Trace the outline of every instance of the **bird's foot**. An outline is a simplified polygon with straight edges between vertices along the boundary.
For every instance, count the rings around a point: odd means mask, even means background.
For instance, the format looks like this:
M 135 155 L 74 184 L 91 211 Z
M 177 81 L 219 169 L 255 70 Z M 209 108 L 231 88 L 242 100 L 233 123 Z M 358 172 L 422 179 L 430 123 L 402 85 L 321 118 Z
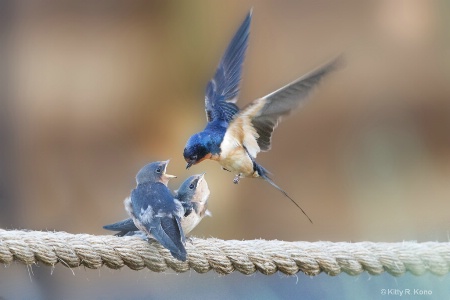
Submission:
M 233 180 L 234 185 L 235 184 L 238 184 L 240 179 L 240 175 L 236 175 Z

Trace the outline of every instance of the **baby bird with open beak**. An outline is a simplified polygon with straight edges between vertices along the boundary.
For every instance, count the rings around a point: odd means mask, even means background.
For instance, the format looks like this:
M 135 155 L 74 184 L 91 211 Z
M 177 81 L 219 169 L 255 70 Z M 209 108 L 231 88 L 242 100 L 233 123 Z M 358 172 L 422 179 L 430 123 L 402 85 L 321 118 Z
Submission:
M 182 218 L 180 224 L 185 235 L 189 234 L 199 223 L 203 218 L 206 215 L 210 216 L 211 214 L 207 207 L 207 203 L 210 193 L 208 185 L 203 173 L 191 176 L 185 180 L 175 192 L 174 196 L 181 204 L 184 209 L 184 214 Z M 104 229 L 115 231 L 120 231 L 115 235 L 120 236 L 139 236 L 145 239 L 147 236 L 144 232 L 139 230 L 132 218 L 130 218 L 111 224 L 103 226 Z
M 177 176 L 166 174 L 166 169 L 169 161 L 159 161 L 148 164 L 141 169 L 136 176 L 137 188 L 133 189 L 130 196 L 124 202 L 126 210 L 137 228 L 145 233 L 147 237 L 153 238 L 170 251 L 173 256 L 179 260 L 185 261 L 187 254 L 184 246 L 185 242 L 185 236 L 180 221 L 186 211 L 180 201 L 174 198 L 167 186 L 168 181 Z

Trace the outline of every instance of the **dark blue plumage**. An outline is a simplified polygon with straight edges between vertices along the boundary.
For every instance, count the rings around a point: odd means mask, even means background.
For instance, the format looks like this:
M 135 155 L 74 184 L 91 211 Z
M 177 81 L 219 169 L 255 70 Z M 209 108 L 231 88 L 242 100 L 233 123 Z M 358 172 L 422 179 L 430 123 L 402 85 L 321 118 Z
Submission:
M 220 62 L 213 78 L 207 85 L 205 97 L 205 106 L 208 122 L 218 121 L 219 125 L 223 120 L 228 124 L 239 109 L 234 103 L 238 97 L 242 71 L 242 66 L 245 56 L 246 49 L 247 49 L 252 12 L 250 11 L 232 39 Z
M 218 66 L 214 76 L 207 85 L 205 97 L 205 109 L 208 123 L 203 131 L 192 136 L 187 143 L 184 152 L 184 157 L 189 159 L 194 162 L 201 158 L 211 158 L 209 156 L 216 156 L 220 154 L 220 145 L 223 139 L 229 124 L 239 110 L 239 108 L 234 104 L 237 100 L 242 71 L 242 66 L 248 44 L 252 12 L 250 11 L 232 39 Z M 188 163 L 188 168 L 192 165 Z
M 256 177 L 263 178 L 289 198 L 301 209 L 299 205 L 283 190 L 270 179 L 268 171 L 256 162 L 255 158 L 260 151 L 268 151 L 271 147 L 272 134 L 282 117 L 287 115 L 304 101 L 325 75 L 338 67 L 342 59 L 339 57 L 272 93 L 264 97 L 254 100 L 241 110 L 236 105 L 242 73 L 242 65 L 248 44 L 250 23 L 252 16 L 250 12 L 236 33 L 221 60 L 213 78 L 207 85 L 205 99 L 205 109 L 208 122 L 204 130 L 191 136 L 187 142 L 183 154 L 188 168 L 206 159 L 216 160 L 221 164 L 222 168 L 236 174 L 234 182 L 238 183 L 240 178 L 247 177 Z
M 184 246 L 185 238 L 180 222 L 184 214 L 184 209 L 180 202 L 172 196 L 171 192 L 167 187 L 168 180 L 174 176 L 165 173 L 168 162 L 166 162 L 154 162 L 143 167 L 138 173 L 136 177 L 137 183 L 137 187 L 132 190 L 130 198 L 125 199 L 125 207 L 136 227 L 147 234 L 147 236 L 155 239 L 171 252 L 174 257 L 185 262 L 187 253 Z

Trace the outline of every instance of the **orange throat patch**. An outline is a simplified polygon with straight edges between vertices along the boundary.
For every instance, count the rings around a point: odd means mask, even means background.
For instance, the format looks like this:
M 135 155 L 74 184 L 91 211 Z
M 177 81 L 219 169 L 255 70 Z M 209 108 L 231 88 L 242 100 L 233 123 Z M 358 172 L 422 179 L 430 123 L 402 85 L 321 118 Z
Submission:
M 212 157 L 214 156 L 210 153 L 208 153 L 208 154 L 203 157 L 203 158 L 196 162 L 196 164 L 197 164 L 207 159 L 213 159 Z
M 220 157 L 220 156 L 221 155 L 217 154 L 214 155 L 210 153 L 208 158 L 212 160 L 219 161 Z

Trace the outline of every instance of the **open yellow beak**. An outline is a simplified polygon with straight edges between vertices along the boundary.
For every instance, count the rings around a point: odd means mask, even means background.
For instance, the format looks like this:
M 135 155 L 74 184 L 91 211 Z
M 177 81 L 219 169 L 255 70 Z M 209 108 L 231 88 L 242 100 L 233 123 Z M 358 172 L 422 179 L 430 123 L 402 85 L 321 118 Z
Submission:
M 177 176 L 169 174 L 166 173 L 166 170 L 168 165 L 170 161 L 170 159 L 165 162 L 165 167 L 164 171 L 163 176 L 168 179 L 177 178 Z

